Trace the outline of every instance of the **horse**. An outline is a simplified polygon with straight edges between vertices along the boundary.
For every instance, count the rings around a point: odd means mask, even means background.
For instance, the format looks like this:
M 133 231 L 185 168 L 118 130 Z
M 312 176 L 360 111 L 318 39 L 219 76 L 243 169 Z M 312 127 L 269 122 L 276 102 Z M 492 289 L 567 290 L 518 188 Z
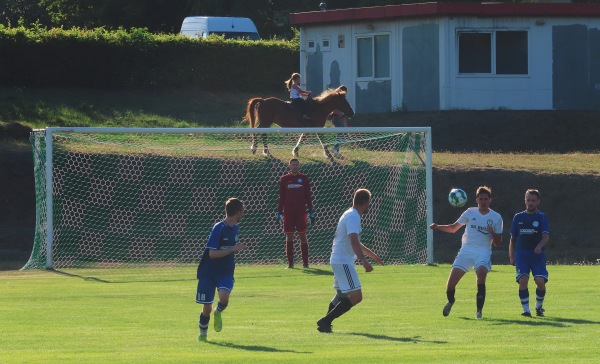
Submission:
M 288 127 L 299 128 L 307 127 L 320 128 L 324 127 L 326 120 L 332 113 L 343 118 L 347 117 L 350 118 L 354 116 L 354 111 L 346 99 L 347 87 L 342 85 L 335 89 L 328 89 L 316 97 L 308 100 L 307 114 L 311 118 L 308 120 L 303 119 L 301 111 L 292 109 L 289 103 L 285 101 L 274 97 L 264 98 L 250 98 L 247 104 L 247 112 L 243 120 L 249 121 L 252 128 L 269 128 L 274 124 L 284 128 Z M 271 155 L 268 148 L 266 140 L 266 134 L 262 133 L 261 137 L 263 142 L 263 155 L 267 156 Z M 255 155 L 258 142 L 255 133 L 252 137 L 251 151 Z M 293 150 L 292 155 L 297 156 L 300 143 L 305 135 L 302 134 Z M 326 156 L 331 159 L 327 148 L 323 143 L 318 135 L 317 136 Z

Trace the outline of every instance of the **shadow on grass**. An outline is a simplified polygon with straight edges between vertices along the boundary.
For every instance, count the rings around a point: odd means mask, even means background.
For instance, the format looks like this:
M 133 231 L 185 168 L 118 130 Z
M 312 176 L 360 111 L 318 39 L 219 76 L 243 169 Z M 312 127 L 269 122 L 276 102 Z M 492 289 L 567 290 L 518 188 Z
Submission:
M 312 268 L 303 268 L 302 271 L 302 273 L 309 275 L 318 275 L 333 276 L 333 272 L 332 271 L 328 269 Z
M 105 280 L 100 279 L 95 277 L 91 277 L 75 274 L 57 270 L 53 269 L 49 270 L 48 271 L 61 275 L 71 277 L 79 278 L 86 281 L 92 281 L 104 283 L 113 283 L 113 282 Z
M 132 279 L 110 280 L 102 279 L 91 276 L 86 276 L 67 272 L 54 269 L 50 269 L 47 271 L 57 274 L 69 277 L 79 278 L 85 281 L 113 284 L 120 284 L 136 282 L 149 283 L 174 282 L 196 281 L 196 278 L 176 279 Z
M 365 337 L 371 339 L 380 340 L 384 340 L 397 342 L 416 343 L 425 343 L 442 344 L 446 344 L 449 342 L 445 341 L 433 340 L 433 341 L 421 339 L 421 336 L 407 337 L 395 337 L 384 335 L 377 335 L 373 334 L 361 333 L 352 332 L 347 334 L 349 335 L 360 336 Z
M 236 344 L 228 342 L 215 342 L 207 341 L 206 343 L 208 344 L 230 348 L 258 352 L 256 351 L 265 352 L 276 352 L 285 353 L 308 354 L 312 354 L 312 352 L 300 351 L 281 349 L 270 347 L 258 345 L 246 345 Z
M 520 319 L 490 319 L 484 318 L 483 320 L 494 324 L 495 325 L 511 325 L 509 324 L 518 325 L 531 326 L 535 327 L 537 326 L 541 327 L 545 326 L 554 327 L 570 327 L 574 325 L 600 325 L 600 322 L 582 319 L 578 319 L 555 317 L 545 317 L 539 318 L 535 317 L 527 318 L 524 317 Z M 475 320 L 467 317 L 462 317 L 463 320 Z

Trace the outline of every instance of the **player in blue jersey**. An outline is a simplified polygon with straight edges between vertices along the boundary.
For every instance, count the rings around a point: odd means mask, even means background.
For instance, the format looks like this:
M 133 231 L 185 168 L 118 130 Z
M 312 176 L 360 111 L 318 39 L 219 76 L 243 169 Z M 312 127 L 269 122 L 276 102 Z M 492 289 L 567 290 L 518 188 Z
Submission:
M 229 297 L 234 285 L 234 277 L 235 263 L 234 254 L 247 246 L 238 242 L 238 224 L 244 213 L 243 203 L 235 198 L 231 198 L 225 203 L 226 215 L 225 219 L 214 225 L 208 239 L 207 243 L 197 270 L 198 285 L 197 287 L 196 302 L 204 305 L 199 320 L 200 335 L 198 341 L 206 341 L 209 321 L 216 289 L 218 293 L 218 304 L 214 314 L 214 328 L 216 332 L 220 332 L 222 328 L 221 312 L 228 306 Z
M 474 266 L 477 284 L 476 305 L 476 318 L 481 319 L 486 295 L 486 277 L 491 268 L 491 246 L 499 246 L 502 240 L 503 222 L 500 214 L 489 208 L 492 201 L 491 188 L 482 185 L 476 192 L 476 201 L 478 206 L 469 208 L 463 212 L 456 222 L 450 225 L 439 225 L 434 223 L 430 225 L 431 229 L 449 233 L 455 233 L 464 225 L 466 226 L 462 239 L 462 245 L 456 257 L 446 284 L 446 294 L 448 300 L 442 311 L 444 316 L 448 316 L 455 301 L 455 288 L 463 276 Z
M 546 268 L 546 258 L 543 250 L 549 240 L 549 225 L 546 215 L 538 209 L 540 202 L 540 194 L 538 190 L 528 189 L 525 194 L 525 202 L 526 210 L 515 215 L 512 223 L 509 250 L 510 263 L 516 267 L 516 280 L 519 285 L 519 295 L 523 309 L 522 316 L 531 317 L 529 305 L 529 293 L 528 286 L 530 271 L 533 276 L 536 287 L 536 316 L 544 317 L 543 304 L 546 292 L 546 284 L 548 280 L 548 272 Z

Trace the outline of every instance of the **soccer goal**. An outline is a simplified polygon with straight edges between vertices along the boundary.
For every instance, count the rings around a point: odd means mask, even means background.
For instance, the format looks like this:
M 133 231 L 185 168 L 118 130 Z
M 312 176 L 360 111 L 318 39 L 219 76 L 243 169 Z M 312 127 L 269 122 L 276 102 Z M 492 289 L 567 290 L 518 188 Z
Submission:
M 197 264 L 212 226 L 224 216 L 224 202 L 232 196 L 244 201 L 246 211 L 240 226 L 240 240 L 249 247 L 237 254 L 236 259 L 240 264 L 285 264 L 285 241 L 281 226 L 276 221 L 279 178 L 288 171 L 287 166 L 293 151 L 299 154 L 302 172 L 311 177 L 316 223 L 307 230 L 311 264 L 328 263 L 333 238 L 339 217 L 352 203 L 352 194 L 358 188 L 368 188 L 373 194 L 371 208 L 364 217 L 361 241 L 371 248 L 388 264 L 433 263 L 432 235 L 428 225 L 432 219 L 431 176 L 431 128 L 384 128 L 266 129 L 254 136 L 255 130 L 240 128 L 221 129 L 131 128 L 49 128 L 32 132 L 36 194 L 36 226 L 34 246 L 30 259 L 23 269 L 92 267 L 172 266 L 182 264 Z M 255 154 L 250 150 L 255 136 L 260 147 Z M 262 153 L 262 143 L 268 144 L 268 156 Z

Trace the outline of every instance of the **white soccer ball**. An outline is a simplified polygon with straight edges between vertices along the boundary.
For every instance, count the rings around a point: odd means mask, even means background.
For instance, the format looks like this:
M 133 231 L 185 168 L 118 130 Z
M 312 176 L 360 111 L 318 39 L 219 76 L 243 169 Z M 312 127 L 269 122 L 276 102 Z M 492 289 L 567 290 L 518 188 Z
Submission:
M 448 196 L 448 200 L 450 204 L 454 207 L 461 207 L 465 205 L 467 201 L 467 195 L 465 191 L 461 189 L 457 188 L 453 188 L 450 192 Z

